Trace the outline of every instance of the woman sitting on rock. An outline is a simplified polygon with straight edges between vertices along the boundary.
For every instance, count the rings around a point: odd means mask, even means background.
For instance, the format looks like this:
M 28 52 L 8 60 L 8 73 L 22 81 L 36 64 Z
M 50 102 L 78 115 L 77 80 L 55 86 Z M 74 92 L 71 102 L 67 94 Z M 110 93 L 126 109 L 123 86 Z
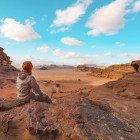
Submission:
M 18 74 L 17 81 L 18 97 L 20 99 L 26 102 L 29 102 L 30 100 L 31 99 L 43 102 L 44 101 L 48 103 L 52 103 L 51 99 L 45 94 L 44 95 L 40 89 L 39 85 L 37 84 L 36 79 L 32 76 L 32 72 L 33 66 L 31 62 L 29 61 L 25 61 L 22 65 L 22 71 Z

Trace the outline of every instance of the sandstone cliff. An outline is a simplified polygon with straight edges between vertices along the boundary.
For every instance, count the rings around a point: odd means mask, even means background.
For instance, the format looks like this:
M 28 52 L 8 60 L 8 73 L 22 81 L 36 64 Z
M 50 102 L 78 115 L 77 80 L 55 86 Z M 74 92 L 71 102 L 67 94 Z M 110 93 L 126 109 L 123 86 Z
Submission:
M 9 56 L 7 56 L 6 52 L 5 54 L 2 47 L 0 47 L 0 88 L 4 88 L 4 86 L 6 86 L 14 84 L 16 81 L 16 77 L 19 70 L 15 68 L 15 67 L 11 65 L 12 61 L 11 61 Z

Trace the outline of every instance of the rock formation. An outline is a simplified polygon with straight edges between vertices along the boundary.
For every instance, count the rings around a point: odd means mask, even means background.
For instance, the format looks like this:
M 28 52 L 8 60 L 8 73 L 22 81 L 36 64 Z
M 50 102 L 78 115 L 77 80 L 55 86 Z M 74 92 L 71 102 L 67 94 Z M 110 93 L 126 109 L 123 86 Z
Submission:
M 131 65 L 137 73 L 138 71 L 139 73 L 140 64 L 140 60 L 136 60 L 138 61 L 132 61 Z
M 6 85 L 7 87 L 7 85 L 11 85 L 15 83 L 16 79 L 17 73 L 19 70 L 15 68 L 15 67 L 11 65 L 12 61 L 11 61 L 9 56 L 3 52 L 3 48 L 1 46 L 0 48 L 0 88 L 2 88 Z
M 4 50 L 1 46 L 0 48 L 0 71 L 6 72 L 13 71 L 18 71 L 15 67 L 11 65 L 12 61 L 11 62 L 9 55 L 8 57 L 6 53 L 4 53 Z
M 87 67 L 83 65 L 78 65 L 75 69 L 76 71 L 81 72 L 85 72 L 89 71 L 89 67 Z
M 91 67 L 84 65 L 78 65 L 75 69 L 75 71 L 81 72 L 85 72 L 98 71 L 103 69 L 92 67 Z
M 132 67 L 130 66 L 132 65 L 126 64 L 122 64 L 120 65 L 114 65 L 107 67 L 109 68 L 101 69 L 93 69 L 91 73 L 89 74 L 96 77 L 106 78 L 115 79 L 117 79 L 123 77 L 126 73 L 131 72 L 133 72 L 134 71 Z
M 8 55 L 3 52 L 3 48 L 1 46 L 0 48 L 0 65 L 4 65 L 3 66 L 7 65 L 11 65 L 12 61 L 10 61 L 10 57 L 8 56 L 6 56 Z
M 57 100 L 54 104 L 50 105 L 50 104 L 33 101 L 29 101 L 31 102 L 26 104 L 15 99 L 10 100 L 8 99 L 0 99 L 0 134 L 2 140 L 28 140 L 26 139 L 33 140 L 75 140 L 122 140 L 129 139 L 138 140 L 140 136 L 140 128 L 139 124 L 135 123 L 131 119 L 121 115 L 113 110 L 109 105 L 104 103 L 101 101 L 91 100 L 87 98 L 78 96 L 67 96 Z
M 113 65 L 103 69 L 99 68 L 84 66 L 86 65 L 81 65 L 77 66 L 75 70 L 81 72 L 79 71 L 84 72 L 90 72 L 89 75 L 97 77 L 105 78 L 116 79 L 121 78 L 124 74 L 128 72 L 132 72 L 133 71 L 133 67 L 132 69 L 131 65 L 127 64 L 124 64 L 120 65 Z
M 140 99 L 140 73 L 128 73 L 126 74 L 121 78 L 119 80 L 107 83 L 106 86 L 107 87 L 111 89 L 118 95 L 130 98 L 133 98 Z
M 35 69 L 40 70 L 48 70 L 47 66 L 45 65 L 38 65 L 40 66 L 36 66 Z

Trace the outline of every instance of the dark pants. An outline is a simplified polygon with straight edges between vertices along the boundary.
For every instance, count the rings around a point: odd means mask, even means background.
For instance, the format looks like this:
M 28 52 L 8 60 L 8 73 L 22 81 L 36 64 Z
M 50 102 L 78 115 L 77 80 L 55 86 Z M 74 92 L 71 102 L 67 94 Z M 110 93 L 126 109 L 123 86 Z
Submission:
M 31 99 L 42 102 L 46 102 L 50 104 L 52 103 L 52 101 L 49 97 L 49 96 L 43 93 L 41 94 L 35 95 L 37 94 L 32 93 Z

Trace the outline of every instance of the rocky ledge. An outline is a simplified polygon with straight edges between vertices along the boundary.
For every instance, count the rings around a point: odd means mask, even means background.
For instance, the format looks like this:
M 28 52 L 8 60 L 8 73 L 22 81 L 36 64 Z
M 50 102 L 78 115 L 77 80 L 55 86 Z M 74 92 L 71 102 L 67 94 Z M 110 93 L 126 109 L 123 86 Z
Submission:
M 33 101 L 33 100 L 28 103 L 24 104 L 24 103 L 18 100 L 14 99 L 0 99 L 0 131 L 1 139 L 4 140 L 46 140 L 46 139 L 51 140 L 110 140 L 127 140 L 129 139 L 138 140 L 140 136 L 140 125 L 131 118 L 127 118 L 115 112 L 109 105 L 97 100 L 89 100 L 88 98 L 75 95 L 70 96 L 70 95 L 57 100 L 54 104 L 49 104 L 41 102 Z
M 106 87 L 111 89 L 118 95 L 125 97 L 140 99 L 140 73 L 136 73 L 135 72 L 131 73 L 128 73 L 126 74 L 121 78 L 116 81 L 110 82 L 106 84 Z

